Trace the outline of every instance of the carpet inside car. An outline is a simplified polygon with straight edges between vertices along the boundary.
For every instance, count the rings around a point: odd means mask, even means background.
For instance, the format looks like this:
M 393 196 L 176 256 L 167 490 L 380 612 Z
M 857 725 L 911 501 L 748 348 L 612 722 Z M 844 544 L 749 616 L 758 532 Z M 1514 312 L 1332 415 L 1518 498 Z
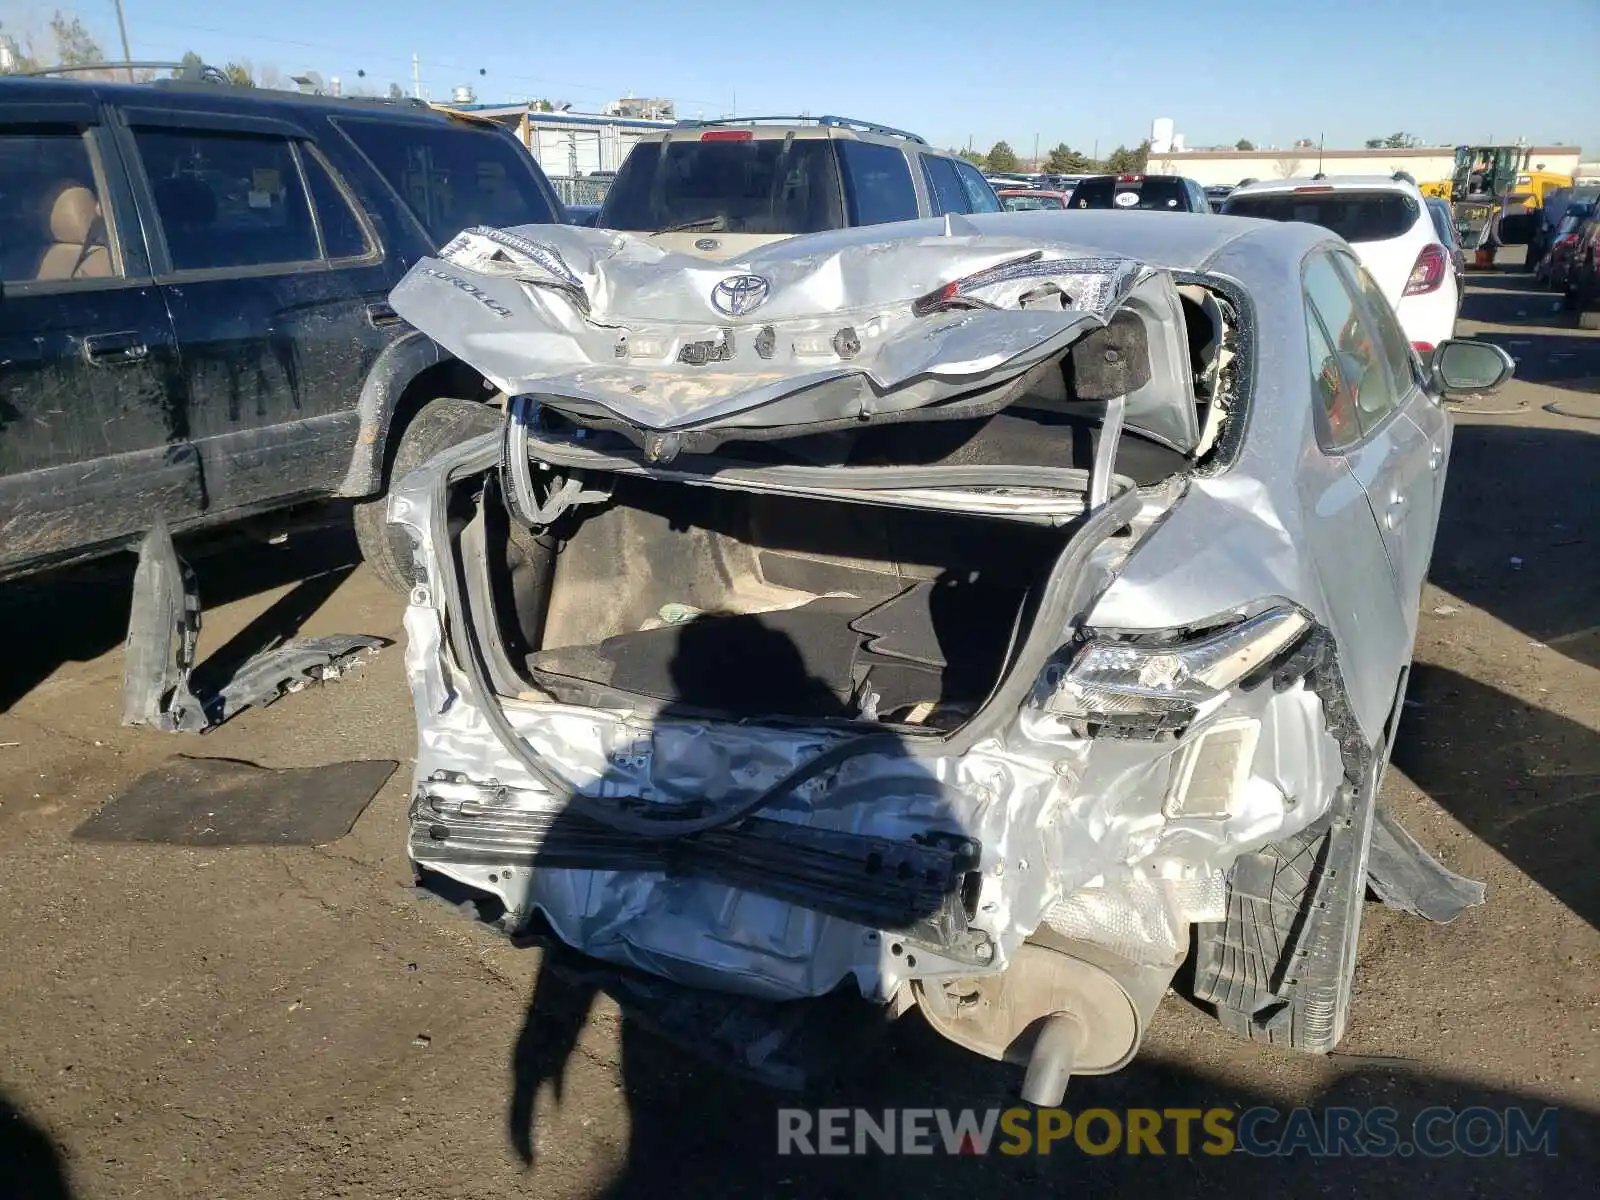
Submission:
M 134 842 L 205 846 L 260 845 L 318 845 L 335 841 L 349 832 L 354 822 L 399 766 L 394 760 L 355 760 L 308 768 L 271 769 L 236 759 L 177 756 L 144 774 L 73 832 L 73 840 L 110 843 Z

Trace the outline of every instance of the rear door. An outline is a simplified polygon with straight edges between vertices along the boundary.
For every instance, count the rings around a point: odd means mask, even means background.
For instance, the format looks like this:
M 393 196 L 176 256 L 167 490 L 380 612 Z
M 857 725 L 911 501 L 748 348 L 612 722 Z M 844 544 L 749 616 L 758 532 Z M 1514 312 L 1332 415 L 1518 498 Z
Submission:
M 1422 443 L 1412 450 L 1407 439 L 1409 459 L 1402 465 L 1407 501 L 1402 534 L 1403 580 L 1409 597 L 1418 597 L 1427 577 L 1442 506 L 1444 480 L 1454 432 L 1442 398 L 1430 390 L 1398 320 L 1367 269 L 1343 254 L 1336 259 L 1358 289 L 1391 375 L 1399 383 L 1396 392 L 1402 416 L 1416 426 Z
M 142 533 L 158 515 L 176 524 L 201 510 L 200 476 L 187 425 L 174 333 L 149 265 L 117 151 L 103 124 L 97 103 L 0 103 L 0 573 L 46 562 Z
M 1387 584 L 1402 616 L 1405 635 L 1404 660 L 1415 632 L 1426 555 L 1419 555 L 1418 539 L 1434 505 L 1427 447 L 1421 429 L 1402 411 L 1416 385 L 1414 375 L 1396 380 L 1380 329 L 1359 292 L 1360 266 L 1345 250 L 1323 249 L 1307 257 L 1303 278 L 1307 306 L 1314 330 L 1312 342 L 1324 348 L 1322 375 L 1332 378 L 1342 395 L 1354 401 L 1337 432 L 1348 467 L 1364 492 L 1384 545 L 1390 568 Z M 1363 586 L 1382 586 L 1374 580 L 1358 582 Z M 1431 528 L 1426 536 L 1431 551 Z
M 124 143 L 140 165 L 140 184 L 158 234 L 152 252 L 182 353 L 191 436 L 201 457 L 208 507 L 213 512 L 261 507 L 328 493 L 339 485 L 348 469 L 358 430 L 357 400 L 372 362 L 401 328 L 384 298 L 393 280 L 372 228 L 303 128 L 255 115 L 128 109 Z

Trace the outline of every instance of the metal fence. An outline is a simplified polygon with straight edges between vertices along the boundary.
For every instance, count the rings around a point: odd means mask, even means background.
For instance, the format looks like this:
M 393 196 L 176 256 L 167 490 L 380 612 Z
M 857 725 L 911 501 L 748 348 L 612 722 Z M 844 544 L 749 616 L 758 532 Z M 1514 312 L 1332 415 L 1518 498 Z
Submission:
M 613 180 L 606 178 L 579 177 L 563 176 L 550 176 L 550 180 L 563 204 L 567 205 L 582 204 L 600 204 Z

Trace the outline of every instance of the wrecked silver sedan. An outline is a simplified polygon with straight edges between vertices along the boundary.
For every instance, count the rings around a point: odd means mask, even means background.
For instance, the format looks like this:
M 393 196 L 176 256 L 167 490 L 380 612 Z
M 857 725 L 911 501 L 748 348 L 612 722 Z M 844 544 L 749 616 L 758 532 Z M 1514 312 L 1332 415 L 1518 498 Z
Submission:
M 468 230 L 394 290 L 395 310 L 503 389 L 505 428 L 442 453 L 394 490 L 389 517 L 415 544 L 406 663 L 420 731 L 409 846 L 416 866 L 499 898 L 513 927 L 537 920 L 585 954 L 688 986 L 781 1002 L 852 988 L 896 1014 L 917 1006 L 943 1035 L 982 1054 L 1027 1064 L 1026 1098 L 1056 1104 L 1071 1073 L 1109 1073 L 1128 1062 L 1178 965 L 1194 955 L 1193 995 L 1234 1032 L 1321 1052 L 1344 1030 L 1365 881 L 1389 904 L 1439 921 L 1482 899 L 1482 888 L 1443 869 L 1374 803 L 1403 693 L 1451 438 L 1442 394 L 1499 386 L 1510 364 L 1495 348 L 1456 341 L 1417 361 L 1371 281 L 1343 243 L 1308 225 L 1072 213 L 927 221 L 795 238 L 727 264 L 676 255 L 629 235 L 566 227 Z

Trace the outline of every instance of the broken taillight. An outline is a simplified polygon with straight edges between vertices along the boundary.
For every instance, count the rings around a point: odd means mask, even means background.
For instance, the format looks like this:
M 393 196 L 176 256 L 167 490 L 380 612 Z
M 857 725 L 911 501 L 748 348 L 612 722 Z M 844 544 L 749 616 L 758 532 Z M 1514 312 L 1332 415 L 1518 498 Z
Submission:
M 1419 255 L 1403 292 L 1402 297 L 1432 293 L 1441 286 L 1446 272 L 1447 260 L 1443 247 L 1435 242 L 1424 247 Z

